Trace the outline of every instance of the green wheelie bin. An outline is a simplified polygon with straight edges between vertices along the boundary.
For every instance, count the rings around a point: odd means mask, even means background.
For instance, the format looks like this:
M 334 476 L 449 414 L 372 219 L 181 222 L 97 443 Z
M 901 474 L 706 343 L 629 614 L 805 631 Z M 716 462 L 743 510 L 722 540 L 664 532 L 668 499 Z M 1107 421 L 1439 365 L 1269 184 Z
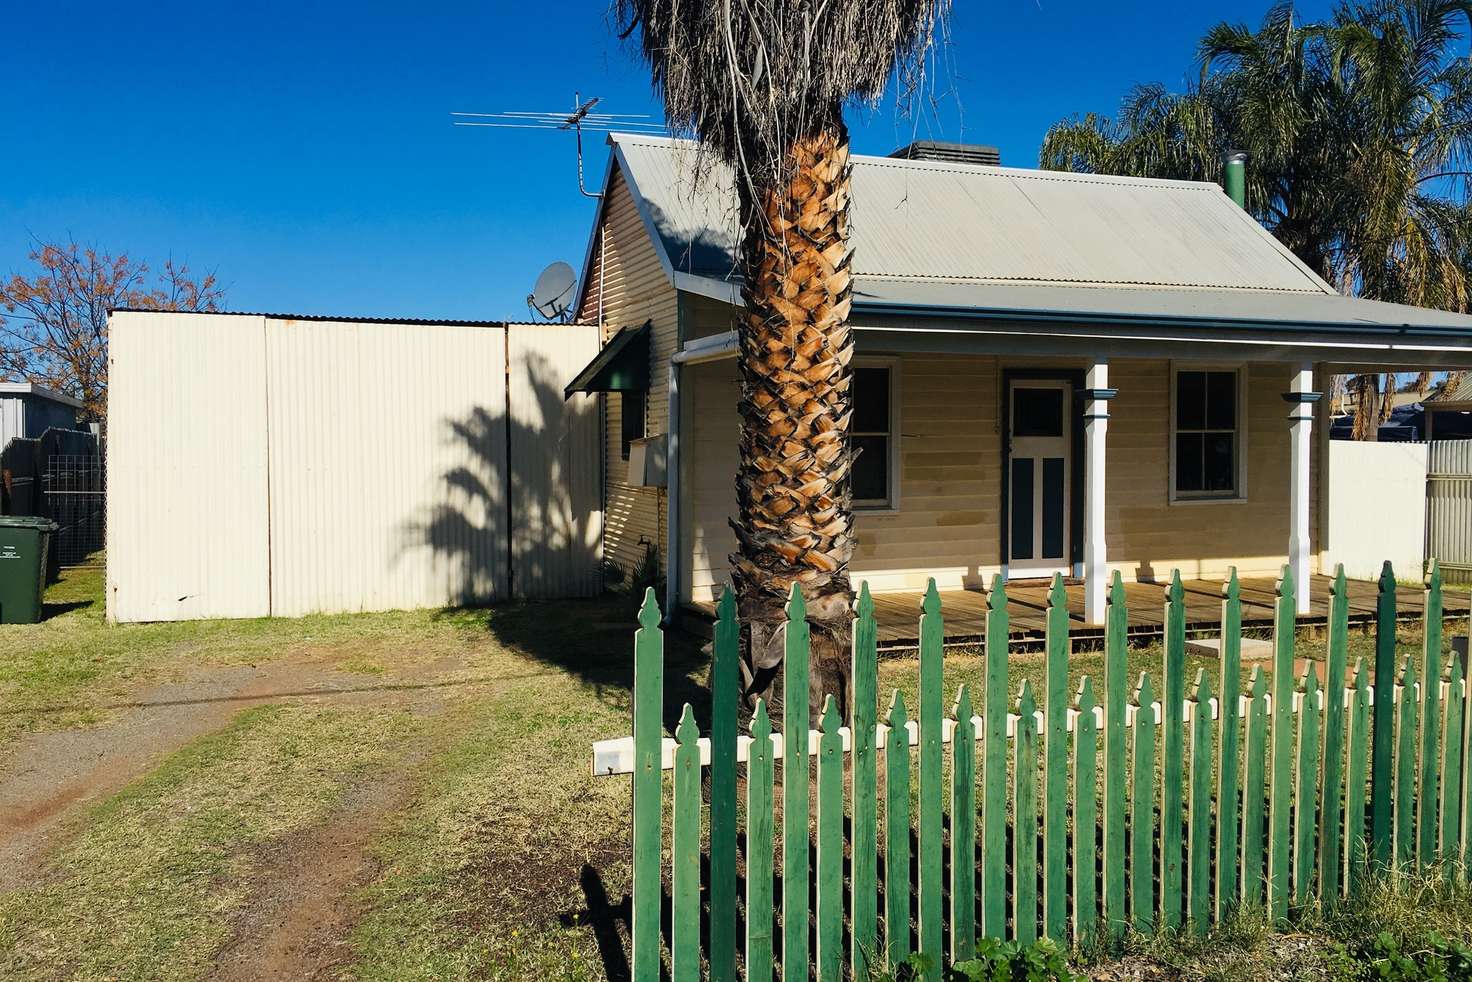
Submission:
M 0 516 L 0 624 L 40 622 L 47 565 L 47 555 L 50 539 L 59 526 L 49 519 L 25 516 Z

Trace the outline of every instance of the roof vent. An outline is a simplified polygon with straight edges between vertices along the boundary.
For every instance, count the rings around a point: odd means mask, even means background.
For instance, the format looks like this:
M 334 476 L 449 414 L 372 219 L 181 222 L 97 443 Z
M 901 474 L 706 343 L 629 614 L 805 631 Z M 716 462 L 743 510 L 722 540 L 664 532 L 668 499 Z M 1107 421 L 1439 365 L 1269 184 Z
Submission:
M 1001 162 L 999 148 L 992 146 L 932 141 L 917 141 L 891 152 L 888 157 L 902 159 L 940 161 L 975 165 L 1000 166 Z

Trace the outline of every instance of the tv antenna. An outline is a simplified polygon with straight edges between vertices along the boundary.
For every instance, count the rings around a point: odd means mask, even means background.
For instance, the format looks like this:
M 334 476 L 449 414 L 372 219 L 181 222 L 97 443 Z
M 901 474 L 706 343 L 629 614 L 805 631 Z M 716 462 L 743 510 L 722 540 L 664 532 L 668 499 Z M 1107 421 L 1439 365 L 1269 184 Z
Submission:
M 457 118 L 454 125 L 466 126 L 563 131 L 572 131 L 576 139 L 578 170 L 578 188 L 583 195 L 592 198 L 602 197 L 600 193 L 588 191 L 584 185 L 582 141 L 583 131 L 599 132 L 628 131 L 661 135 L 667 132 L 663 124 L 654 120 L 651 114 L 598 113 L 592 110 L 602 102 L 600 96 L 582 100 L 580 93 L 575 92 L 573 112 L 544 112 L 510 111 L 491 113 L 451 112 Z
M 548 320 L 565 321 L 570 311 L 577 276 L 569 263 L 558 261 L 547 266 L 537 278 L 532 293 L 527 296 L 528 307 Z

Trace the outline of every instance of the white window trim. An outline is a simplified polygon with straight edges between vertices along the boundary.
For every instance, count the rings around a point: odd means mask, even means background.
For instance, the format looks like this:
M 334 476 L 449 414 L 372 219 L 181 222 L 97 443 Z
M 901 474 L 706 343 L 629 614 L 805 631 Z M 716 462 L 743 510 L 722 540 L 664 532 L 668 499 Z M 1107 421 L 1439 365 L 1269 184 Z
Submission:
M 898 514 L 900 510 L 900 494 L 901 484 L 899 443 L 901 438 L 900 399 L 901 383 L 900 358 L 891 356 L 885 357 L 856 357 L 853 362 L 854 367 L 884 367 L 890 371 L 889 408 L 888 463 L 889 486 L 887 500 L 853 499 L 853 509 L 868 515 Z
M 1168 501 L 1170 505 L 1194 506 L 1199 505 L 1245 504 L 1248 500 L 1249 393 L 1249 365 L 1245 362 L 1201 361 L 1173 361 L 1169 364 L 1168 452 L 1169 456 Z M 1236 483 L 1237 491 L 1233 494 L 1224 495 L 1207 492 L 1182 494 L 1177 492 L 1177 407 L 1178 375 L 1181 371 L 1233 371 L 1237 373 L 1237 426 L 1238 442 Z

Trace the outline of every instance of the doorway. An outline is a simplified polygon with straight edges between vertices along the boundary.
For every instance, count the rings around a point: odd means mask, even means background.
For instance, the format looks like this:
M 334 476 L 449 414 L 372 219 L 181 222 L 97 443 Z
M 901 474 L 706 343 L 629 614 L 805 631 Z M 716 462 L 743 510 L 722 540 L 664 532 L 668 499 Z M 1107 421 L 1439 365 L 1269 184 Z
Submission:
M 1073 478 L 1075 449 L 1072 405 L 1075 387 L 1071 379 L 1012 377 L 1006 383 L 1006 425 L 1004 449 L 1004 558 L 1010 579 L 1048 577 L 1056 573 L 1070 575 L 1076 541 L 1074 515 L 1078 506 L 1079 491 Z

